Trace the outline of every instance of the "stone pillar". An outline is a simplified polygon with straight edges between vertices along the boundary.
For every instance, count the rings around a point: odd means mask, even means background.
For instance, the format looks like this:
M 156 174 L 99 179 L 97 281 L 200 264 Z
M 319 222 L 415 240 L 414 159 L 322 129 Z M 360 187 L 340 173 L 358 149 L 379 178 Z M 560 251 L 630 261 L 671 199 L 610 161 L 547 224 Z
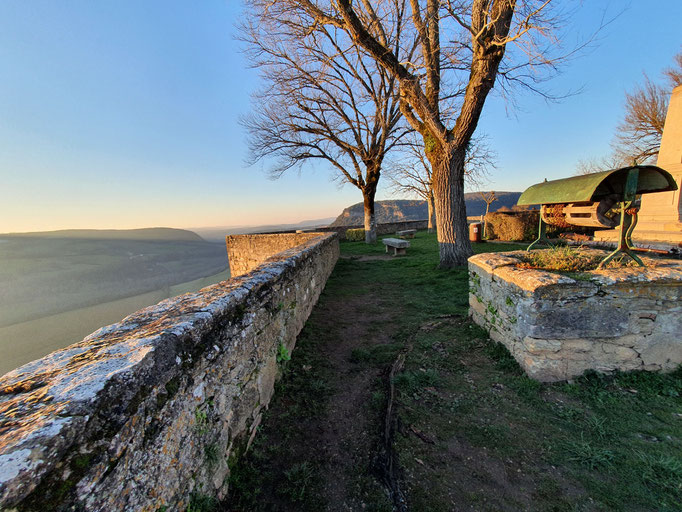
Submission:
M 670 173 L 678 184 L 678 190 L 674 191 L 642 195 L 638 224 L 633 234 L 633 241 L 638 245 L 645 241 L 671 243 L 676 245 L 682 243 L 682 203 L 681 199 L 682 179 L 682 86 L 678 86 L 672 92 L 663 132 L 661 145 L 658 156 L 657 165 Z M 595 232 L 595 240 L 615 240 L 617 236 L 617 231 L 613 230 Z
M 677 235 L 682 235 L 681 227 L 682 211 L 681 193 L 682 183 L 682 86 L 678 86 L 673 90 L 669 105 L 657 162 L 658 166 L 668 171 L 674 178 L 679 187 L 677 191 L 643 195 L 640 213 L 640 224 L 635 233 L 646 230 L 663 231 L 677 230 Z

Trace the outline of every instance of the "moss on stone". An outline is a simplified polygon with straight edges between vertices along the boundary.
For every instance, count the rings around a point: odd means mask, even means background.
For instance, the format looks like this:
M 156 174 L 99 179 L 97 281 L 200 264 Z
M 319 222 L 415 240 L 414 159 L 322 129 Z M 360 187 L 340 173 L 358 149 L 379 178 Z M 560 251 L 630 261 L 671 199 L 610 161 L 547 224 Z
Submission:
M 126 409 L 128 414 L 130 415 L 134 414 L 149 395 L 150 391 L 149 387 L 145 386 L 141 386 L 140 388 L 133 397 L 128 404 Z

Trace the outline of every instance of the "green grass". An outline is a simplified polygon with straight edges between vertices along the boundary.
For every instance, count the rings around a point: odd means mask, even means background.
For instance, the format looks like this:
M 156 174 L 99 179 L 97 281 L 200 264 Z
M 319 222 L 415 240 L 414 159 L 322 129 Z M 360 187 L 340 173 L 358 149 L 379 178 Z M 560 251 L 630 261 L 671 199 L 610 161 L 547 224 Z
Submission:
M 682 370 L 667 375 L 639 372 L 606 376 L 591 372 L 569 383 L 542 384 L 528 378 L 504 347 L 489 340 L 484 330 L 468 321 L 468 276 L 466 268 L 439 271 L 436 237 L 419 231 L 405 256 L 387 259 L 362 258 L 384 255 L 383 244 L 341 243 L 342 256 L 301 335 L 251 452 L 232 474 L 232 487 L 239 489 L 235 510 L 268 510 L 261 497 L 278 487 L 281 510 L 319 510 L 325 507 L 319 469 L 329 462 L 321 458 L 301 458 L 301 450 L 324 417 L 330 397 L 344 385 L 327 354 L 320 352 L 321 341 L 338 335 L 348 322 L 362 322 L 362 318 L 339 318 L 334 326 L 315 313 L 330 301 L 356 301 L 383 320 L 367 327 L 367 340 L 349 351 L 347 360 L 353 371 L 379 374 L 402 352 L 406 354 L 404 370 L 396 376 L 398 427 L 395 444 L 410 510 L 530 510 L 537 511 L 634 510 L 680 511 L 682 490 Z M 355 467 L 354 484 L 347 489 L 351 503 L 364 503 L 364 510 L 391 510 L 368 464 Z M 372 379 L 365 407 L 354 413 L 373 424 L 367 435 L 378 437 L 386 397 L 383 379 Z M 518 245 L 485 243 L 474 245 L 475 252 L 518 250 Z M 370 342 L 383 332 L 391 336 L 381 345 Z

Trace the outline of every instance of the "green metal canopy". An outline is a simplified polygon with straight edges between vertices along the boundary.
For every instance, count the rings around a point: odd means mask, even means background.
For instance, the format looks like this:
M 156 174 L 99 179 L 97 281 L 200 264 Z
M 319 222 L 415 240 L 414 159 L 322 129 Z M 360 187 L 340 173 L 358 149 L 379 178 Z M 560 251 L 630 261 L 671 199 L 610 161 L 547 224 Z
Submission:
M 539 183 L 528 188 L 520 197 L 517 204 L 522 205 L 569 203 L 598 201 L 613 194 L 623 197 L 627 177 L 631 169 L 638 169 L 639 175 L 636 194 L 670 191 L 677 190 L 677 185 L 673 177 L 666 171 L 657 166 L 645 165 L 639 165 L 623 168 Z

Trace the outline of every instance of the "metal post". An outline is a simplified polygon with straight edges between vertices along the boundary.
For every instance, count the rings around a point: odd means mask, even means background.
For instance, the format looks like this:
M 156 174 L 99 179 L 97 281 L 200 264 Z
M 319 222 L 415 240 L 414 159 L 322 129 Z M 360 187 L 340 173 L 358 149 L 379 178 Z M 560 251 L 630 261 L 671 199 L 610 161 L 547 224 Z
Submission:
M 542 210 L 539 213 L 539 230 L 538 238 L 528 246 L 527 251 L 530 251 L 534 246 L 540 242 L 542 242 L 548 245 L 553 246 L 549 241 L 546 236 L 546 225 L 542 218 Z
M 617 248 L 601 261 L 597 268 L 601 269 L 617 256 L 621 253 L 625 254 L 635 261 L 640 266 L 645 266 L 643 262 L 632 250 L 634 247 L 632 243 L 631 236 L 637 223 L 637 208 L 633 206 L 636 200 L 636 194 L 639 175 L 639 171 L 636 167 L 629 171 L 625 184 L 623 197 L 624 201 L 620 203 L 621 215 Z

